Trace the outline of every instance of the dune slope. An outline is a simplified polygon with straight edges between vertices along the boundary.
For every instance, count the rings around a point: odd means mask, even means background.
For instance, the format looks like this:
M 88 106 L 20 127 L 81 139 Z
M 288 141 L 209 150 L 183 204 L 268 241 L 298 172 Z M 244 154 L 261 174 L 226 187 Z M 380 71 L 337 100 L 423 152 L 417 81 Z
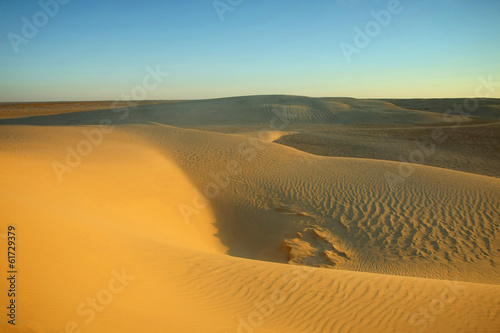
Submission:
M 499 179 L 426 166 L 412 165 L 413 173 L 401 181 L 395 181 L 387 173 L 398 174 L 399 163 L 364 159 L 319 157 L 276 144 L 251 138 L 163 126 L 159 128 L 139 127 L 134 128 L 176 162 L 207 197 L 213 196 L 211 203 L 215 213 L 220 238 L 229 248 L 230 253 L 238 256 L 282 262 L 287 254 L 285 240 L 316 248 L 322 244 L 335 253 L 337 246 L 347 257 L 334 264 L 328 258 L 322 264 L 344 269 L 438 278 L 459 278 L 465 281 L 498 283 L 498 230 L 500 194 L 500 183 Z M 296 233 L 303 232 L 315 239 L 308 241 Z M 328 234 L 318 235 L 318 228 L 328 229 Z
M 211 133 L 159 125 L 125 126 L 104 134 L 100 143 L 83 148 L 96 127 L 54 127 L 2 126 L 0 149 L 2 230 L 14 223 L 19 236 L 19 325 L 13 330 L 2 321 L 1 331 L 30 332 L 71 332 L 78 328 L 86 332 L 389 332 L 494 331 L 500 326 L 498 272 L 499 179 L 417 165 L 412 175 L 391 190 L 384 173 L 398 167 L 394 162 L 315 156 L 265 140 L 255 140 L 251 136 Z M 90 153 L 68 157 L 71 150 Z

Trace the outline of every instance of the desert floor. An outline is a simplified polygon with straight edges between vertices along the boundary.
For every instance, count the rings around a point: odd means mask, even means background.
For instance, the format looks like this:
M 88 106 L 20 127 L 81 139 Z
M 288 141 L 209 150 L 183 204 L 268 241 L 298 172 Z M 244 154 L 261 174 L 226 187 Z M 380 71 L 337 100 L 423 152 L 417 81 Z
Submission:
M 2 278 L 2 332 L 210 332 L 224 333 L 319 332 L 500 332 L 500 99 L 466 100 L 456 99 L 370 100 L 273 95 L 185 101 L 148 101 L 129 108 L 127 103 L 100 102 L 0 104 L 0 240 L 6 253 L 7 226 L 16 226 L 17 312 L 16 327 L 6 324 L 8 280 Z

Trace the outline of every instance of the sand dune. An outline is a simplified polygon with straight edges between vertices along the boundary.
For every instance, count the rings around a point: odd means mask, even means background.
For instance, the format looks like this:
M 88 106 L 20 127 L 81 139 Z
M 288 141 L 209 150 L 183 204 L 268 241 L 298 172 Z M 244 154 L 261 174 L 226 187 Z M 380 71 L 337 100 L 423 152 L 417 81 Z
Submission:
M 25 117 L 21 119 L 2 119 L 0 123 L 7 124 L 60 125 L 95 125 L 105 118 L 111 119 L 114 124 L 134 124 L 156 122 L 176 126 L 186 127 L 219 125 L 258 126 L 268 124 L 275 115 L 272 110 L 286 108 L 290 116 L 290 125 L 325 124 L 407 124 L 443 122 L 443 114 L 459 100 L 437 100 L 426 104 L 419 109 L 420 104 L 413 101 L 400 100 L 396 105 L 394 101 L 384 100 L 363 100 L 351 98 L 314 98 L 299 96 L 277 95 L 269 96 L 247 96 L 217 99 L 167 102 L 160 104 L 151 104 L 121 109 L 88 111 L 41 116 Z M 487 120 L 496 119 L 499 113 L 498 100 L 485 99 L 479 101 L 478 109 L 469 116 L 463 114 L 463 120 Z M 431 109 L 426 105 L 430 103 L 437 106 Z
M 498 152 L 500 145 L 500 124 L 496 121 L 490 121 L 458 125 L 441 123 L 423 126 L 348 126 L 312 126 L 281 137 L 275 141 L 320 156 L 353 157 L 386 160 L 399 162 L 410 160 L 410 154 L 425 154 L 416 161 L 421 164 L 493 177 L 500 177 L 500 156 Z M 437 132 L 441 136 L 438 140 L 433 139 Z
M 268 130 L 274 126 L 273 133 L 280 132 L 288 135 L 282 138 L 274 137 L 280 143 L 318 155 L 345 157 L 355 157 L 396 161 L 409 158 L 408 154 L 415 150 L 422 150 L 421 146 L 432 145 L 432 152 L 418 162 L 422 164 L 500 178 L 500 156 L 497 151 L 500 144 L 500 101 L 496 99 L 478 99 L 476 108 L 472 110 L 459 99 L 401 100 L 362 100 L 350 98 L 314 98 L 299 96 L 274 95 L 270 96 L 250 96 L 205 100 L 183 101 L 166 101 L 160 104 L 141 105 L 133 107 L 68 113 L 79 108 L 93 109 L 99 105 L 104 109 L 119 106 L 127 102 L 111 102 L 105 108 L 105 103 L 62 103 L 48 113 L 60 110 L 60 114 L 26 117 L 30 113 L 36 116 L 33 105 L 16 105 L 17 109 L 28 110 L 19 113 L 19 118 L 13 119 L 12 106 L 0 104 L 0 124 L 51 125 L 99 125 L 103 120 L 114 125 L 131 124 L 149 124 L 153 123 L 225 133 L 257 133 L 263 129 Z M 434 142 L 435 131 L 441 131 L 439 142 Z M 6 115 L 12 119 L 1 119 Z
M 348 269 L 427 277 L 446 278 L 461 276 L 464 281 L 499 282 L 497 266 L 499 244 L 488 240 L 497 240 L 500 200 L 500 181 L 493 178 L 423 166 L 415 166 L 415 172 L 403 183 L 399 183 L 391 190 L 385 174 L 388 170 L 397 172 L 398 163 L 363 159 L 319 157 L 271 143 L 214 133 L 163 127 L 157 130 L 150 128 L 138 129 L 177 163 L 196 184 L 201 184 L 201 190 L 210 194 L 213 190 L 209 184 L 218 182 L 225 186 L 212 201 L 221 238 L 235 255 L 280 262 L 284 256 L 277 250 L 284 239 L 293 238 L 307 226 L 322 226 L 334 232 L 335 241 L 350 249 L 351 257 L 357 257 L 339 266 Z M 238 174 L 231 176 L 227 166 L 232 162 L 240 168 Z M 269 247 L 262 258 L 255 252 L 247 253 L 258 242 L 258 253 Z M 229 232 L 225 235 L 226 226 L 231 229 L 242 228 L 240 233 Z M 467 276 L 463 276 L 462 264 L 467 264 Z
M 268 128 L 276 106 L 288 102 L 292 113 L 302 122 L 351 121 L 348 110 L 360 109 L 359 117 L 369 113 L 392 124 L 430 121 L 436 116 L 420 112 L 401 115 L 393 103 L 378 101 L 368 104 L 348 99 L 323 99 L 259 97 L 248 114 L 234 117 L 235 122 L 223 124 L 231 116 L 221 111 L 219 121 L 192 120 L 202 102 L 194 101 L 182 106 L 144 106 L 145 114 L 132 116 L 126 122 L 138 123 L 107 128 L 83 125 L 94 123 L 104 114 L 110 117 L 120 115 L 112 110 L 50 116 L 38 121 L 45 124 L 59 122 L 73 126 L 4 125 L 0 127 L 0 189 L 1 229 L 15 223 L 19 238 L 18 259 L 19 272 L 18 323 L 14 330 L 3 321 L 0 331 L 12 332 L 174 332 L 496 332 L 500 326 L 499 222 L 500 180 L 493 177 L 424 165 L 410 165 L 414 170 L 404 181 L 391 184 L 387 181 L 387 172 L 397 173 L 401 163 L 379 159 L 314 155 L 273 141 L 300 130 L 298 124 L 263 132 L 258 128 Z M 216 111 L 224 102 L 218 99 L 205 105 L 208 113 Z M 231 106 L 242 102 L 241 97 L 225 101 Z M 209 132 L 199 127 L 207 121 Z M 5 279 L 0 287 L 7 289 Z

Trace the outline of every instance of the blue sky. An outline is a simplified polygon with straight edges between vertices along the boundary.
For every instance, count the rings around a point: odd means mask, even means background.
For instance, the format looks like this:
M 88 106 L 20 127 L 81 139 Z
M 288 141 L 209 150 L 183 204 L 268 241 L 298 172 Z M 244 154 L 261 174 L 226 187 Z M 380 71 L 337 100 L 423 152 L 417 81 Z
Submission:
M 355 47 L 356 26 L 364 33 L 367 23 L 375 20 L 371 13 L 387 9 L 391 0 L 331 0 L 327 1 L 261 0 L 223 0 L 219 1 L 232 9 L 223 13 L 222 21 L 211 0 L 162 1 L 92 0 L 63 0 L 53 18 L 46 14 L 37 0 L 1 0 L 0 8 L 0 101 L 108 100 L 120 99 L 141 84 L 147 73 L 146 67 L 159 67 L 170 75 L 155 89 L 148 91 L 147 99 L 189 99 L 262 94 L 288 94 L 314 96 L 346 96 L 362 98 L 461 97 L 474 96 L 479 77 L 491 77 L 500 83 L 500 0 L 400 0 L 400 13 L 391 14 L 390 23 L 373 32 L 369 44 L 351 55 L 348 63 L 340 46 L 343 42 Z M 39 20 L 38 32 L 29 38 L 23 35 L 23 17 L 33 24 L 34 16 Z M 500 86 L 489 97 L 500 97 Z M 26 39 L 21 44 L 13 35 Z M 50 3 L 58 0 L 41 0 Z

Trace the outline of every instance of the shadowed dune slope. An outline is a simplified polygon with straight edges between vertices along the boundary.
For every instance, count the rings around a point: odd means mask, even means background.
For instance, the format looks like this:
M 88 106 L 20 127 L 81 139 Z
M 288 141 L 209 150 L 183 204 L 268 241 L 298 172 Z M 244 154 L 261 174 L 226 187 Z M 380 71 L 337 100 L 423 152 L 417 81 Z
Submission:
M 353 157 L 395 161 L 399 162 L 412 160 L 416 163 L 500 178 L 500 121 L 491 121 L 483 123 L 463 124 L 456 126 L 452 123 L 448 124 L 437 124 L 422 126 L 409 126 L 405 127 L 391 126 L 311 126 L 278 138 L 275 142 L 317 155 L 343 157 Z

